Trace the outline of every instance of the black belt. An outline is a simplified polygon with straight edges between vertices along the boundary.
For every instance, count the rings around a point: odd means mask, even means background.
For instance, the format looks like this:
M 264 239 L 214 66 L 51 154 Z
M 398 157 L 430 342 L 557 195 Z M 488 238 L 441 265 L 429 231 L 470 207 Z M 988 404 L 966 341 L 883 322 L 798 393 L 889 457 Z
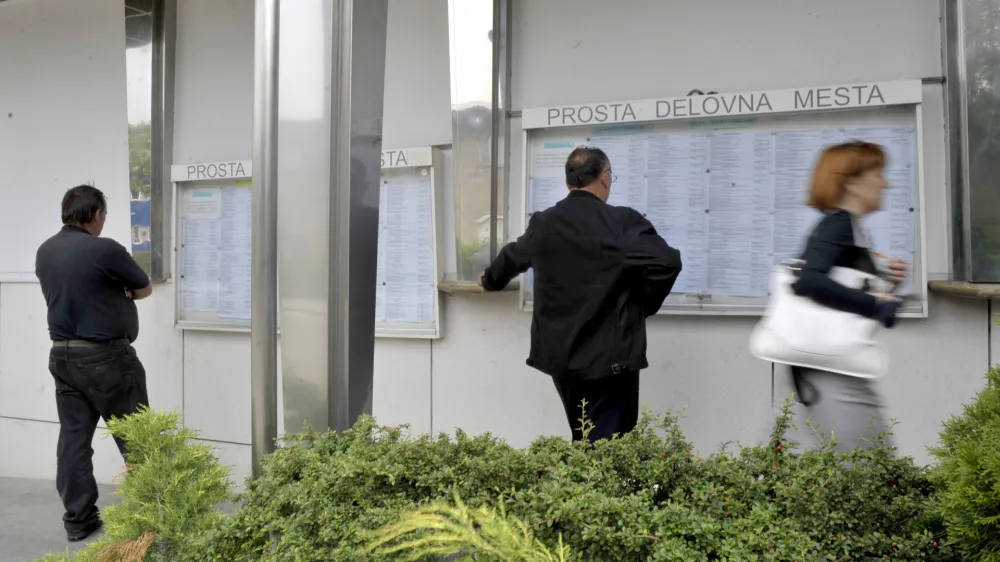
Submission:
M 97 342 L 81 340 L 75 340 L 53 341 L 52 343 L 54 348 L 93 348 L 114 347 L 118 347 L 130 345 L 129 339 L 118 339 L 101 342 Z

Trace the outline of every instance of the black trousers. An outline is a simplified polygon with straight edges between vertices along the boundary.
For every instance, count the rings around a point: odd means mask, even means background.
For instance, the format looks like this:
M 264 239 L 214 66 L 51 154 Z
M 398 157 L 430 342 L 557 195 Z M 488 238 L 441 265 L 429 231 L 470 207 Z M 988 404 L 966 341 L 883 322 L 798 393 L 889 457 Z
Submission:
M 109 345 L 96 348 L 53 347 L 50 353 L 49 368 L 56 384 L 56 401 L 60 425 L 60 431 L 57 448 L 57 488 L 65 509 L 64 524 L 69 535 L 91 528 L 100 517 L 96 503 L 99 495 L 92 464 L 93 452 L 92 442 L 99 421 L 135 413 L 140 405 L 148 405 L 145 369 L 131 345 Z M 125 444 L 116 438 L 116 444 L 124 457 Z
M 637 424 L 639 413 L 639 372 L 635 371 L 593 380 L 578 380 L 552 377 L 564 407 L 568 421 L 572 430 L 573 441 L 583 441 L 582 422 L 583 415 L 582 402 L 586 400 L 586 418 L 593 426 L 587 437 L 590 442 L 610 438 L 615 434 L 624 434 L 633 430 Z

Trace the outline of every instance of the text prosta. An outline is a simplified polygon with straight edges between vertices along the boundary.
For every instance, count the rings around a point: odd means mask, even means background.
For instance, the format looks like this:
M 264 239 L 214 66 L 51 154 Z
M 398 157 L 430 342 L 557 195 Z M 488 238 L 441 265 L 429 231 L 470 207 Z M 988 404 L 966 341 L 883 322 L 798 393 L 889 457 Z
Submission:
M 386 166 L 392 167 L 407 166 L 408 164 L 407 154 L 405 150 L 391 150 L 381 152 L 381 166 L 385 167 Z
M 220 179 L 236 177 L 246 177 L 246 173 L 242 162 L 225 162 L 221 163 L 201 164 L 187 165 L 187 178 L 194 180 L 203 180 Z
M 552 108 L 548 109 L 548 119 L 550 125 L 556 122 L 563 124 L 583 124 L 628 121 L 637 119 L 631 103 L 620 103 L 599 104 L 591 106 Z

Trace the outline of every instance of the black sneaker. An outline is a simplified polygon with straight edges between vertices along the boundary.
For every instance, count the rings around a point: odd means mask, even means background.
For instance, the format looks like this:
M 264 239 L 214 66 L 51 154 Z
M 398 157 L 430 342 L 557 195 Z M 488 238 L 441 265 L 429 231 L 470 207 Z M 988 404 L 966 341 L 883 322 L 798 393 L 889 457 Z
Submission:
M 68 532 L 68 542 L 77 542 L 85 540 L 103 527 L 103 522 L 99 519 L 93 523 L 82 529 L 74 532 Z

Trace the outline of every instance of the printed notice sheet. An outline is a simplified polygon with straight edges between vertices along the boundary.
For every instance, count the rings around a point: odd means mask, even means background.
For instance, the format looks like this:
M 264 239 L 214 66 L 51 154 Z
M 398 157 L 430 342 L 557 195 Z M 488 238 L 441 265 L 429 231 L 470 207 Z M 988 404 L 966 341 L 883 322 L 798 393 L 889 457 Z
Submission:
M 252 245 L 251 239 L 252 191 L 251 187 L 229 186 L 182 190 L 180 279 L 179 288 L 181 311 L 211 313 L 218 318 L 248 320 L 251 316 Z M 433 191 L 429 169 L 406 169 L 390 171 L 380 188 L 376 301 L 376 323 L 431 324 L 436 321 L 436 292 L 433 211 Z
M 221 188 L 201 188 L 184 190 L 182 200 L 183 217 L 182 226 L 182 257 L 180 265 L 181 288 L 180 295 L 180 305 L 183 310 L 202 312 L 217 312 L 219 280 L 220 276 L 219 256 L 221 202 Z
M 181 281 L 180 286 L 181 309 L 185 311 L 214 313 L 218 318 L 250 319 L 251 242 L 250 238 L 252 190 L 248 187 L 214 187 L 208 188 L 187 189 L 183 193 Z
M 661 133 L 643 125 L 592 129 L 591 137 L 554 141 L 538 139 L 531 141 L 527 216 L 552 206 L 565 196 L 564 171 L 565 158 L 574 147 L 583 144 L 600 147 L 608 154 L 615 177 L 609 204 L 628 206 L 643 214 L 672 246 L 681 250 L 684 266 L 673 293 L 767 299 L 772 266 L 801 255 L 807 236 L 822 215 L 806 206 L 811 173 L 823 148 L 853 139 L 879 143 L 887 151 L 886 179 L 890 186 L 883 196 L 883 209 L 866 219 L 870 248 L 887 256 L 904 258 L 912 264 L 914 248 L 915 204 L 918 160 L 915 130 L 911 127 L 882 127 L 763 130 L 720 130 L 708 132 Z M 531 276 L 528 272 L 526 293 L 531 301 Z
M 430 324 L 435 321 L 436 280 L 434 274 L 433 190 L 429 171 L 425 169 L 402 169 L 384 173 L 380 196 L 380 222 L 376 300 L 376 323 Z
M 234 187 L 222 189 L 222 209 L 220 221 L 219 260 L 220 276 L 218 314 L 219 318 L 251 319 L 251 303 L 252 247 L 251 236 L 252 190 L 248 188 Z

